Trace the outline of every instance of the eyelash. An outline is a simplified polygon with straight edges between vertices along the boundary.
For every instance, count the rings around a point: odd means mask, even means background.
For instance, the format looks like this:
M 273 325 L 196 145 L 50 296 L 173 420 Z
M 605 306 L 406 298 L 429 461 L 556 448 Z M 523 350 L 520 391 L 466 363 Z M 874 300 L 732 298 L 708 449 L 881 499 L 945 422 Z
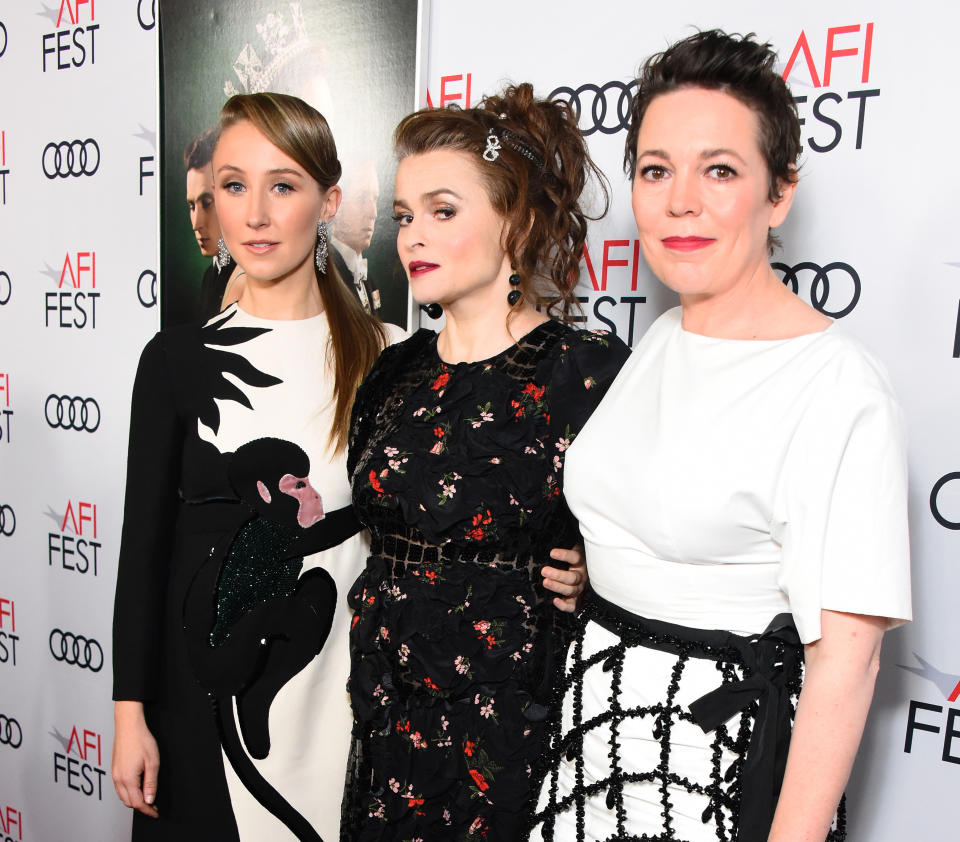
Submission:
M 708 167 L 708 172 L 711 171 L 715 173 L 716 176 L 716 170 L 726 170 L 729 174 L 725 177 L 721 178 L 717 176 L 719 180 L 725 181 L 737 176 L 738 174 L 736 169 L 730 165 L 725 163 L 716 163 Z
M 442 206 L 435 209 L 432 213 L 440 216 L 441 221 L 445 221 L 453 218 L 456 214 L 456 210 L 448 206 Z M 407 212 L 399 213 L 393 213 L 392 218 L 398 225 L 403 226 L 407 225 L 413 220 L 413 214 Z
M 725 181 L 737 176 L 738 172 L 734 167 L 726 163 L 719 162 L 709 166 L 706 171 L 714 173 L 717 180 Z M 641 177 L 651 180 L 656 181 L 662 180 L 662 175 L 657 178 L 650 178 L 651 172 L 657 171 L 666 174 L 666 167 L 659 165 L 649 165 L 642 168 L 640 172 Z M 717 176 L 717 170 L 726 170 L 729 174 L 723 177 Z
M 221 186 L 224 190 L 230 193 L 239 193 L 246 189 L 242 183 L 234 180 L 226 182 Z M 281 195 L 284 196 L 289 194 L 295 192 L 295 188 L 291 185 L 283 182 L 279 182 L 272 187 Z

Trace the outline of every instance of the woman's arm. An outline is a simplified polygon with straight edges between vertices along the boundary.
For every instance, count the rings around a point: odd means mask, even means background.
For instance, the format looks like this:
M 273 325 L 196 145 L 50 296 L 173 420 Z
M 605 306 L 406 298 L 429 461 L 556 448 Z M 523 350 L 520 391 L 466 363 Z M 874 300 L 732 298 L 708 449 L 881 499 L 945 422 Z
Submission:
M 783 783 L 768 842 L 823 842 L 847 782 L 860 741 L 873 695 L 883 632 L 890 624 L 886 618 L 821 610 L 821 638 L 805 647 L 805 676 L 796 714 Z

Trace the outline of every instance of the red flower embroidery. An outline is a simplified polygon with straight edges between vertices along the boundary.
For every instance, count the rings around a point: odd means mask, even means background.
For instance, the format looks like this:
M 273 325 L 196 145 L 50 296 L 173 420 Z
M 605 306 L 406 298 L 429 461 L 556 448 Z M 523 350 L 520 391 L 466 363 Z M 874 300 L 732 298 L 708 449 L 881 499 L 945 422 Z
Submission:
M 425 578 L 433 585 L 437 584 L 436 583 L 436 579 L 437 575 L 436 571 L 427 569 L 424 574 Z
M 371 469 L 368 476 L 371 487 L 379 494 L 382 495 L 384 494 L 381 484 L 377 476 L 377 472 Z
M 445 387 L 448 383 L 450 379 L 450 375 L 448 372 L 444 372 L 435 379 L 431 387 L 432 390 L 439 390 Z
M 469 539 L 479 541 L 483 539 L 485 534 L 483 530 L 479 528 L 475 528 L 467 532 L 465 537 Z
M 486 635 L 485 639 L 489 650 L 497 643 L 496 638 L 492 635 Z
M 433 433 L 438 438 L 442 438 L 445 433 L 442 427 L 439 426 L 434 428 Z
M 474 741 L 466 740 L 464 744 L 464 755 L 472 757 L 473 755 L 476 744 Z
M 540 401 L 544 394 L 545 390 L 545 386 L 537 386 L 533 383 L 528 383 L 522 391 L 526 394 L 532 397 L 534 401 Z
M 489 785 L 486 781 L 482 773 L 475 769 L 470 769 L 469 774 L 481 791 L 485 791 L 489 789 Z
M 411 807 L 424 804 L 424 798 L 408 798 L 408 807 Z
M 423 684 L 429 688 L 433 690 L 440 690 L 439 686 L 428 676 L 423 677 Z

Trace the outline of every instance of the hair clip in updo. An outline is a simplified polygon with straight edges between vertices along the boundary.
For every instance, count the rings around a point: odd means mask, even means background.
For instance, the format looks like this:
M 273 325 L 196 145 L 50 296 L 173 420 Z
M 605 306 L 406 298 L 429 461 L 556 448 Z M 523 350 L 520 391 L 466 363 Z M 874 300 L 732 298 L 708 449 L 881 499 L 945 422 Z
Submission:
M 491 162 L 496 161 L 499 156 L 499 150 L 501 147 L 501 142 L 492 126 L 486 138 L 486 147 L 482 154 L 483 159 Z

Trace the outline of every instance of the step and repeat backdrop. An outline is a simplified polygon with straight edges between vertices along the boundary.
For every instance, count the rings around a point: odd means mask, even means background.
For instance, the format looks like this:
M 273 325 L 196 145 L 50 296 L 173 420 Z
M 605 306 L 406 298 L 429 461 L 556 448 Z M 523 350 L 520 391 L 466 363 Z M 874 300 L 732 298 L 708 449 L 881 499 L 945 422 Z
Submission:
M 887 635 L 877 695 L 849 791 L 851 839 L 860 842 L 953 838 L 955 793 L 960 782 L 960 660 L 954 607 L 960 587 L 960 243 L 956 205 L 960 176 L 952 162 L 960 121 L 951 96 L 952 35 L 960 16 L 932 0 L 835 4 L 817 0 L 794 9 L 746 1 L 727 13 L 702 0 L 662 8 L 620 0 L 593 3 L 434 0 L 420 5 L 428 37 L 419 54 L 420 99 L 434 106 L 472 105 L 507 81 L 531 81 L 539 93 L 569 99 L 611 188 L 611 212 L 591 229 L 580 287 L 585 325 L 613 330 L 632 345 L 675 299 L 649 274 L 640 252 L 621 163 L 634 72 L 641 59 L 700 26 L 755 33 L 775 44 L 803 120 L 802 182 L 774 264 L 786 283 L 880 355 L 890 371 L 910 424 L 915 622 Z M 129 817 L 114 795 L 109 771 L 112 739 L 110 627 L 122 504 L 130 388 L 140 349 L 158 325 L 159 154 L 157 1 L 150 0 L 9 0 L 0 4 L 0 840 L 119 842 L 129 837 Z M 268 49 L 255 26 L 315 13 L 324 0 L 277 0 L 271 21 L 250 18 L 250 51 Z M 377 219 L 380 234 L 393 223 Z

